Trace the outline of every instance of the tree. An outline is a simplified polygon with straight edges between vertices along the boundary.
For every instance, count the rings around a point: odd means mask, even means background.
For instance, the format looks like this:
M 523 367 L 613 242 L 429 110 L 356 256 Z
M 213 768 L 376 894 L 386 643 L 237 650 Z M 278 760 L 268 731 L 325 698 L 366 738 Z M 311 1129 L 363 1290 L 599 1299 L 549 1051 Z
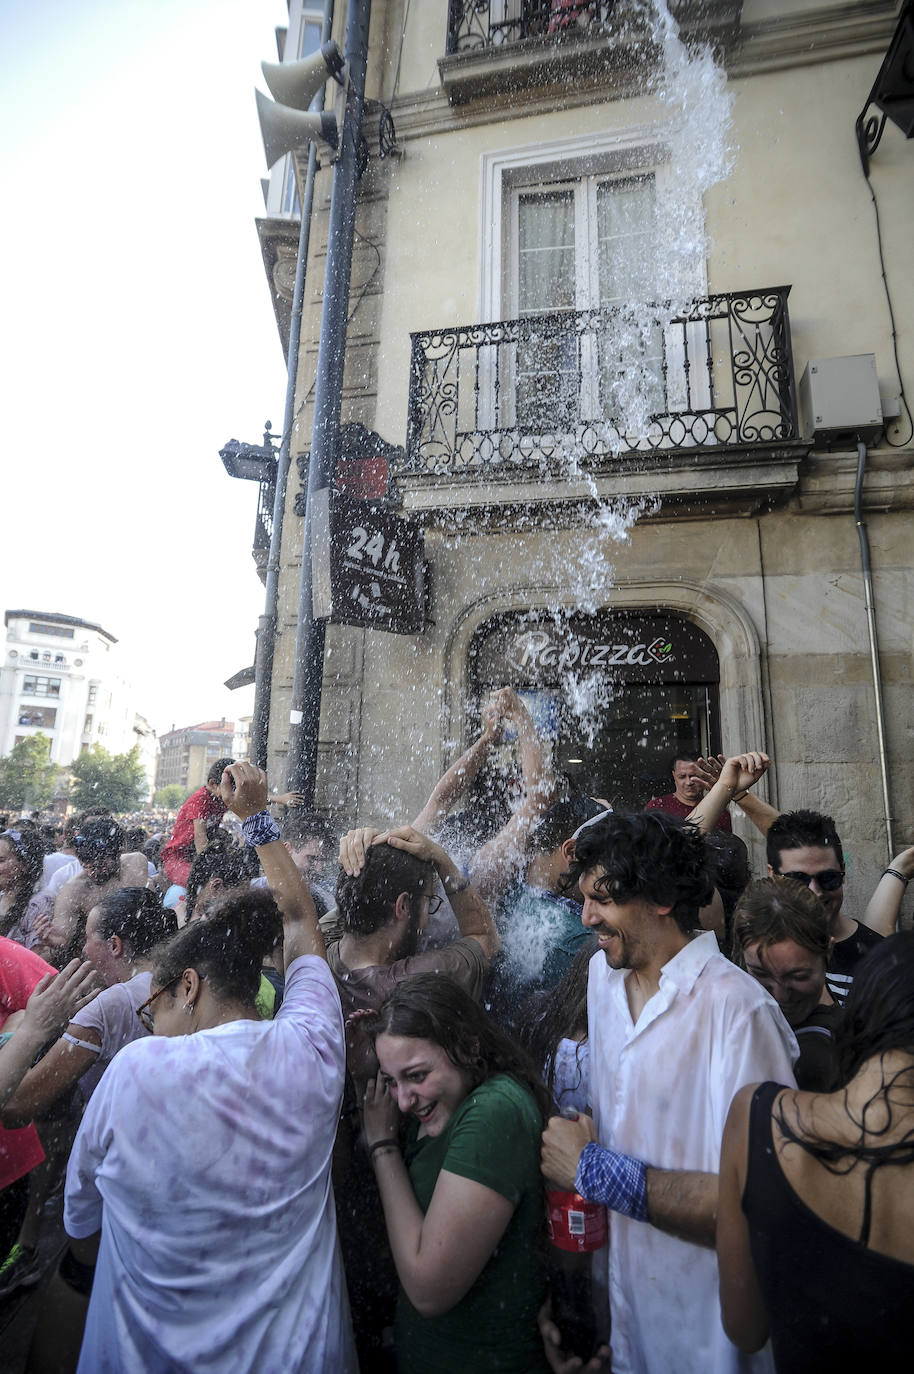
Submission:
M 53 795 L 57 766 L 50 762 L 51 742 L 49 736 L 39 733 L 19 740 L 9 755 L 0 759 L 0 806 L 11 809 L 40 808 L 48 803 Z
M 90 806 L 104 806 L 117 813 L 133 810 L 144 803 L 148 796 L 148 786 L 144 770 L 139 759 L 139 749 L 136 745 L 127 753 L 113 756 L 99 744 L 90 749 L 85 751 L 71 764 L 71 773 L 75 783 L 71 793 L 71 798 L 78 811 Z
M 177 810 L 191 794 L 191 790 L 177 783 L 164 785 L 155 792 L 153 800 L 155 807 L 170 810 Z

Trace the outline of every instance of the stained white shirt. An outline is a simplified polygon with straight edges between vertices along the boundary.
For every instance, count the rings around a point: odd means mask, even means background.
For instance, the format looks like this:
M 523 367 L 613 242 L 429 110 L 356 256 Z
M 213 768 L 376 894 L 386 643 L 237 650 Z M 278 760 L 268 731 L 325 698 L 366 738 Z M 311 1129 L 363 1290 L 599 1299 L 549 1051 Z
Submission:
M 733 1096 L 745 1083 L 768 1080 L 794 1086 L 793 1063 L 798 1053 L 796 1040 L 773 999 L 757 982 L 720 955 L 714 935 L 707 931 L 694 937 L 662 970 L 659 987 L 633 1024 L 624 986 L 629 971 L 610 969 L 601 950 L 589 964 L 588 999 L 591 1099 L 599 1142 L 663 1169 L 718 1172 L 723 1129 Z M 716 1252 L 666 1234 L 648 1224 L 610 1213 L 610 1244 L 595 1259 L 596 1280 L 608 1288 L 612 1318 L 613 1374 L 730 1374 L 773 1369 L 768 1349 L 755 1356 L 741 1355 L 726 1337 L 720 1320 Z
M 238 1021 L 183 1037 L 149 1037 L 126 1046 L 114 1058 L 86 1110 L 68 1166 L 64 1222 L 69 1235 L 79 1238 L 103 1232 L 78 1370 L 80 1374 L 253 1374 L 322 1374 L 357 1370 L 329 1176 L 345 1068 L 344 1030 L 338 992 L 325 961 L 309 956 L 295 960 L 288 970 L 284 1002 L 274 1021 Z

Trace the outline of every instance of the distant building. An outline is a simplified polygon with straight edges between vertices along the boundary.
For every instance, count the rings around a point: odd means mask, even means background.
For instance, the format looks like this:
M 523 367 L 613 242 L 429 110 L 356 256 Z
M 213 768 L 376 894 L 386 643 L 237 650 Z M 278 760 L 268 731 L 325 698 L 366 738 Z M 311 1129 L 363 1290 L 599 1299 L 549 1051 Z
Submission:
M 72 616 L 23 609 L 5 611 L 6 641 L 0 672 L 0 754 L 8 754 L 19 740 L 41 733 L 51 739 L 51 761 L 65 768 L 84 750 L 98 744 L 113 754 L 127 753 L 136 743 L 150 783 L 155 770 L 155 733 L 144 718 L 137 714 L 133 687 L 122 677 L 117 660 L 117 639 L 100 625 Z
M 158 766 L 156 773 L 156 790 L 173 783 L 189 789 L 196 789 L 203 785 L 210 767 L 220 757 L 234 757 L 232 752 L 236 726 L 223 717 L 220 721 L 205 722 L 169 731 L 160 737 Z
M 235 725 L 235 730 L 231 752 L 233 757 L 240 760 L 248 760 L 251 756 L 251 739 L 252 715 L 239 718 Z

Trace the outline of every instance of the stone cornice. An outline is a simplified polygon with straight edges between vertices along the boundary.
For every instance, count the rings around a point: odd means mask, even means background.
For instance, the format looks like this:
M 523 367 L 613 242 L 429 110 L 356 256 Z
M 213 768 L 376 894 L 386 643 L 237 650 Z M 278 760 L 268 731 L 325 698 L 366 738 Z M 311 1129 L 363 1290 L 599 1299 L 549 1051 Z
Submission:
M 857 57 L 870 53 L 882 57 L 894 32 L 899 14 L 899 0 L 857 0 L 803 13 L 789 13 L 767 20 L 741 24 L 739 41 L 728 46 L 722 54 L 730 78 L 745 78 L 776 70 Z M 585 61 L 582 78 L 569 85 L 558 71 L 550 86 L 532 85 L 514 90 L 515 68 L 508 55 L 485 59 L 490 64 L 497 60 L 505 87 L 510 79 L 512 90 L 488 90 L 484 96 L 459 105 L 451 104 L 444 88 L 404 94 L 391 104 L 399 142 L 555 111 L 560 94 L 561 109 L 577 108 L 643 95 L 646 83 L 643 68 L 635 75 L 626 67 L 616 68 Z M 584 56 L 592 51 L 584 42 L 575 49 Z M 441 61 L 449 63 L 459 59 L 442 57 Z

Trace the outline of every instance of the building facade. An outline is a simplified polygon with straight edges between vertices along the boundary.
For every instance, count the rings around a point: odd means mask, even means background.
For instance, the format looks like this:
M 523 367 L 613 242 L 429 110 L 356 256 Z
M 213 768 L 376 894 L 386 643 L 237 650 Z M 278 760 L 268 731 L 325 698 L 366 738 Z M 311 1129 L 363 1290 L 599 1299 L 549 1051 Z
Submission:
M 898 844 L 914 823 L 910 709 L 914 451 L 901 394 L 914 394 L 914 285 L 907 265 L 914 201 L 914 147 L 890 121 L 864 178 L 854 129 L 902 14 L 899 0 L 706 0 L 669 5 L 686 49 L 677 48 L 664 5 L 376 0 L 372 7 L 365 132 L 371 158 L 359 185 L 342 417 L 403 448 L 389 470 L 388 500 L 423 528 L 430 590 L 425 633 L 408 637 L 332 624 L 327 630 L 317 803 L 348 821 L 381 823 L 414 815 L 443 769 L 472 737 L 485 691 L 509 683 L 525 693 L 562 769 L 588 791 L 636 805 L 661 788 L 670 751 L 766 749 L 775 763 L 763 790 L 781 809 L 808 806 L 833 814 L 851 852 L 851 898 L 859 902 L 887 857 L 886 791 Z M 282 774 L 287 746 L 301 551 L 301 493 L 291 481 L 284 520 L 269 742 L 271 771 Z M 298 375 L 293 453 L 306 473 L 333 166 L 329 158 L 317 176 Z M 287 340 L 297 226 L 278 210 L 258 225 L 281 338 Z M 854 502 L 860 471 L 861 515 L 869 534 L 878 654 L 872 652 Z M 396 123 L 397 154 L 379 157 L 378 116 L 385 107 Z M 897 365 L 870 189 L 879 211 L 883 258 L 897 329 Z M 336 4 L 333 33 L 343 45 L 346 4 Z M 737 815 L 736 827 L 761 855 L 751 828 Z M 835 385 L 832 359 L 853 360 Z M 877 681 L 885 713 L 882 736 L 875 704 Z M 290 34 L 304 14 L 292 0 Z
M 218 721 L 205 722 L 169 731 L 160 737 L 155 789 L 175 783 L 189 790 L 195 790 L 202 786 L 212 765 L 220 758 L 233 757 L 234 723 L 223 718 Z
M 65 768 L 84 750 L 98 744 L 113 754 L 127 753 L 136 745 L 150 785 L 155 774 L 156 739 L 154 730 L 136 710 L 134 689 L 121 675 L 117 661 L 116 638 L 100 625 L 67 615 L 27 610 L 10 610 L 5 613 L 6 641 L 0 676 L 0 753 L 6 754 L 24 737 L 41 733 L 51 740 L 51 761 Z

